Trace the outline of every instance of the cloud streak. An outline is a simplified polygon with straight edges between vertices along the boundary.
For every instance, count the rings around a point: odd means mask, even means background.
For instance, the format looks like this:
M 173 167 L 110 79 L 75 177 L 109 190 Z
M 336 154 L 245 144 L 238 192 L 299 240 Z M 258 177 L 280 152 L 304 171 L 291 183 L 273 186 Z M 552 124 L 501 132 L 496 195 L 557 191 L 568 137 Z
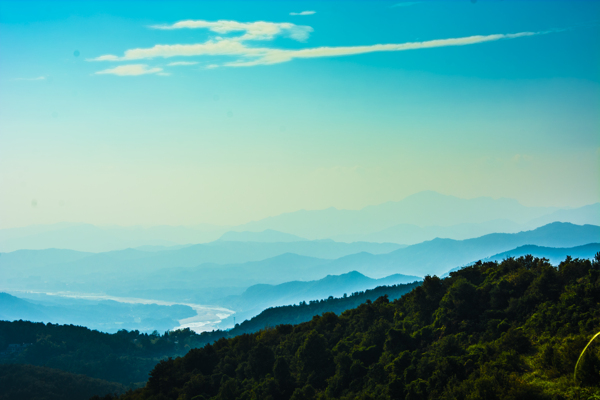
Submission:
M 500 34 L 481 36 L 481 35 L 459 38 L 443 39 L 420 42 L 412 42 L 400 44 L 381 44 L 366 46 L 326 47 L 313 48 L 298 50 L 271 50 L 261 57 L 250 61 L 238 61 L 225 64 L 227 66 L 249 66 L 274 64 L 291 61 L 294 59 L 345 56 L 363 54 L 377 52 L 390 52 L 456 46 L 463 46 L 507 39 L 512 39 L 539 34 L 534 32 L 522 32 L 514 34 Z
M 196 65 L 199 63 L 197 62 L 184 61 L 180 61 L 178 62 L 172 62 L 167 64 L 167 66 L 185 66 Z
M 122 57 L 111 55 L 103 55 L 92 60 L 95 61 L 127 61 L 160 58 L 209 56 L 229 56 L 238 57 L 237 60 L 223 64 L 223 66 L 240 67 L 277 64 L 299 59 L 346 56 L 378 52 L 392 52 L 445 47 L 470 45 L 496 41 L 513 39 L 538 35 L 546 32 L 521 32 L 512 34 L 477 35 L 468 37 L 441 39 L 426 41 L 395 44 L 379 44 L 364 46 L 319 47 L 294 50 L 279 49 L 264 47 L 250 47 L 238 40 L 230 39 L 210 40 L 204 43 L 192 44 L 156 45 L 150 48 L 143 48 L 127 50 Z
M 164 30 L 187 29 L 207 29 L 213 32 L 221 34 L 226 34 L 234 32 L 241 32 L 244 34 L 234 39 L 239 41 L 252 40 L 271 40 L 277 36 L 284 36 L 299 41 L 305 41 L 313 30 L 313 27 L 297 25 L 290 23 L 277 23 L 261 21 L 247 23 L 228 20 L 211 21 L 201 20 L 183 20 L 170 25 L 155 25 L 150 28 Z
M 290 12 L 289 15 L 294 16 L 303 16 L 312 15 L 316 13 L 316 11 L 304 11 L 300 12 Z
M 164 73 L 162 68 L 150 68 L 145 64 L 131 64 L 127 65 L 124 65 L 113 68 L 99 71 L 94 74 L 110 74 L 120 76 L 135 76 L 151 74 L 168 75 L 168 73 Z

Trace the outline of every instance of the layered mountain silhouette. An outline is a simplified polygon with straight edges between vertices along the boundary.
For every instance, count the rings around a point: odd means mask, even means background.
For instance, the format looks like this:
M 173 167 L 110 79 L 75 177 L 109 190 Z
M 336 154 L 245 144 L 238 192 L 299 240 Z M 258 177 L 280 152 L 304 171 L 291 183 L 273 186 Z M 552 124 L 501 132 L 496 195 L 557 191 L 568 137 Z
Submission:
M 227 297 L 221 301 L 224 306 L 236 310 L 236 317 L 239 322 L 257 315 L 265 309 L 271 307 L 299 303 L 305 301 L 326 299 L 330 297 L 341 297 L 345 294 L 349 295 L 355 292 L 367 290 L 382 286 L 388 286 L 415 282 L 421 280 L 420 277 L 397 274 L 380 279 L 373 279 L 355 271 L 339 275 L 329 275 L 322 279 L 313 281 L 292 281 L 277 285 L 260 284 L 251 286 L 240 295 Z
M 211 242 L 221 238 L 225 240 L 264 242 L 328 239 L 343 241 L 369 241 L 413 244 L 438 237 L 462 240 L 495 232 L 510 233 L 531 229 L 556 221 L 580 224 L 600 224 L 600 203 L 574 209 L 561 209 L 549 207 L 527 207 L 511 199 L 494 199 L 486 197 L 463 199 L 428 191 L 418 193 L 399 201 L 370 206 L 357 210 L 343 210 L 332 208 L 321 210 L 302 210 L 271 217 L 237 226 L 218 226 L 206 224 L 192 226 L 120 227 L 116 226 L 100 227 L 88 224 L 78 224 L 66 223 L 0 230 L 0 252 L 9 252 L 21 249 L 38 249 L 57 248 L 91 252 L 103 252 L 129 248 L 153 246 L 153 250 L 164 250 L 164 247 Z
M 515 249 L 494 255 L 482 261 L 496 261 L 500 262 L 511 257 L 516 258 L 527 255 L 531 255 L 538 258 L 547 258 L 551 264 L 556 265 L 565 260 L 569 256 L 573 258 L 588 259 L 594 258 L 595 254 L 600 252 L 600 243 L 589 243 L 591 244 L 567 248 L 559 248 L 530 245 L 521 246 Z
M 591 225 L 577 225 L 566 223 L 552 223 L 538 229 L 511 234 L 491 234 L 468 240 L 436 239 L 402 248 L 395 244 L 361 243 L 341 243 L 325 240 L 275 243 L 220 241 L 187 247 L 171 251 L 147 252 L 131 249 L 121 251 L 93 254 L 62 250 L 19 251 L 1 254 L 0 259 L 0 286 L 5 288 L 56 291 L 106 292 L 114 295 L 144 297 L 152 293 L 165 300 L 207 302 L 217 299 L 220 292 L 227 294 L 240 294 L 240 290 L 256 284 L 278 284 L 298 280 L 305 281 L 321 279 L 328 275 L 338 275 L 356 271 L 373 278 L 381 278 L 396 274 L 422 277 L 428 274 L 443 274 L 451 269 L 526 245 L 550 247 L 571 247 L 600 242 L 600 227 Z
M 317 241 L 284 242 L 274 243 L 217 241 L 206 244 L 200 244 L 169 251 L 152 252 L 130 249 L 100 253 L 90 253 L 56 249 L 38 250 L 21 250 L 9 253 L 3 253 L 0 258 L 0 284 L 4 284 L 11 279 L 23 279 L 29 276 L 50 277 L 57 280 L 64 279 L 68 280 L 76 276 L 102 273 L 111 278 L 119 276 L 132 278 L 161 269 L 170 268 L 195 267 L 202 264 L 211 263 L 219 265 L 260 261 L 287 253 L 325 259 L 336 259 L 343 256 L 360 252 L 366 252 L 378 254 L 387 253 L 402 247 L 401 245 L 360 242 L 356 243 L 340 243 L 329 240 Z
M 261 232 L 254 232 L 244 231 L 240 232 L 232 231 L 227 232 L 218 239 L 221 241 L 255 242 L 277 243 L 278 242 L 289 242 L 306 241 L 307 239 L 294 235 L 269 229 L 267 229 Z
M 528 244 L 550 247 L 570 247 L 600 242 L 600 226 L 586 225 L 581 226 L 568 223 L 555 222 L 533 230 L 511 234 L 497 233 L 460 241 L 449 239 L 436 239 L 417 244 L 382 255 L 375 255 L 364 253 L 343 257 L 330 263 L 325 267 L 329 273 L 340 273 L 349 270 L 355 270 L 372 277 L 382 277 L 395 273 L 410 274 L 420 276 L 431 274 L 440 275 L 455 267 Z

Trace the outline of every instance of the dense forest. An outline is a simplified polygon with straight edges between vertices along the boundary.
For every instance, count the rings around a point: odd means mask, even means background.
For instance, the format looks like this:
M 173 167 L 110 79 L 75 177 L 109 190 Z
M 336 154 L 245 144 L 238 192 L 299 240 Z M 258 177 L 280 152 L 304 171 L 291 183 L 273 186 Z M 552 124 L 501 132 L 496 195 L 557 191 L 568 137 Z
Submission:
M 416 287 L 419 283 L 402 285 L 384 286 L 362 292 L 356 292 L 347 297 L 316 300 L 301 304 L 270 309 L 228 331 L 219 330 L 197 334 L 188 329 L 149 334 L 123 330 L 113 334 L 104 333 L 78 326 L 37 323 L 25 321 L 0 321 L 0 363 L 29 364 L 48 367 L 118 383 L 131 387 L 143 386 L 148 378 L 148 374 L 158 362 L 168 357 L 182 356 L 191 349 L 200 347 L 224 337 L 233 337 L 243 333 L 256 332 L 268 326 L 308 321 L 315 315 L 325 312 L 340 313 L 368 300 L 374 300 L 384 294 L 396 299 Z M 30 344 L 17 351 L 4 351 L 10 344 Z
M 0 364 L 0 400 L 10 400 L 14 399 L 25 400 L 74 400 L 87 399 L 93 396 L 104 396 L 123 392 L 127 389 L 121 384 L 96 379 L 83 375 L 74 374 L 55 369 L 30 365 L 8 364 Z
M 338 298 L 331 297 L 321 300 L 313 300 L 308 302 L 302 302 L 297 305 L 292 305 L 268 308 L 257 316 L 240 324 L 228 332 L 228 336 L 236 336 L 243 333 L 251 333 L 256 332 L 266 327 L 272 327 L 282 324 L 295 324 L 310 321 L 313 316 L 322 314 L 326 312 L 332 312 L 339 314 L 346 310 L 357 307 L 368 300 L 373 301 L 382 296 L 387 295 L 390 300 L 394 300 L 409 292 L 413 289 L 421 284 L 420 280 L 419 282 L 389 286 L 382 286 L 362 292 L 354 292 L 349 296 L 345 296 Z
M 428 276 L 420 286 L 393 302 L 384 296 L 337 315 L 329 312 L 294 326 L 285 324 L 228 339 L 222 338 L 214 343 L 190 351 L 183 357 L 161 361 L 155 366 L 145 387 L 123 394 L 121 400 L 162 399 L 329 399 L 597 399 L 600 395 L 600 359 L 597 345 L 590 346 L 579 364 L 576 382 L 573 373 L 578 357 L 588 341 L 600 328 L 600 253 L 593 261 L 568 258 L 556 268 L 545 260 L 527 256 L 500 262 L 479 263 L 455 272 L 445 279 Z

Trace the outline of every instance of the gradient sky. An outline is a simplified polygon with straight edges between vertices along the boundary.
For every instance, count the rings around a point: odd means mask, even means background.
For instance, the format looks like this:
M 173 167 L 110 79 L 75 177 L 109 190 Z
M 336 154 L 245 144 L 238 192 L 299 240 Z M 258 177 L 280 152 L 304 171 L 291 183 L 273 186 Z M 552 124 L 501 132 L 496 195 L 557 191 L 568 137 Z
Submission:
M 66 221 L 124 225 L 191 224 L 237 224 L 298 209 L 357 208 L 402 198 L 426 189 L 466 198 L 483 196 L 515 198 L 525 205 L 576 207 L 600 201 L 600 3 L 589 1 L 466 1 L 432 2 L 141 2 L 60 2 L 0 1 L 0 228 Z

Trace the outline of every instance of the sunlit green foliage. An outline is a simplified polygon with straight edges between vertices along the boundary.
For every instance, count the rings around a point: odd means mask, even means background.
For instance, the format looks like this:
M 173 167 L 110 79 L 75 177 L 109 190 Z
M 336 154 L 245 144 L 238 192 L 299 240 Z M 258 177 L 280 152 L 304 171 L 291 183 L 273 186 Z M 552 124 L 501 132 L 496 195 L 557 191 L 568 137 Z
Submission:
M 573 380 L 573 369 L 581 351 L 600 325 L 600 254 L 593 261 L 568 258 L 555 268 L 545 260 L 528 256 L 496 263 L 479 263 L 453 273 L 446 280 L 427 276 L 422 285 L 392 303 L 385 296 L 339 315 L 326 313 L 300 325 L 281 325 L 255 333 L 217 341 L 200 349 L 191 350 L 186 356 L 161 362 L 154 369 L 146 386 L 123 396 L 122 400 L 157 399 L 329 399 L 588 399 L 600 395 L 600 363 L 598 347 L 590 346 L 579 366 L 577 384 Z

